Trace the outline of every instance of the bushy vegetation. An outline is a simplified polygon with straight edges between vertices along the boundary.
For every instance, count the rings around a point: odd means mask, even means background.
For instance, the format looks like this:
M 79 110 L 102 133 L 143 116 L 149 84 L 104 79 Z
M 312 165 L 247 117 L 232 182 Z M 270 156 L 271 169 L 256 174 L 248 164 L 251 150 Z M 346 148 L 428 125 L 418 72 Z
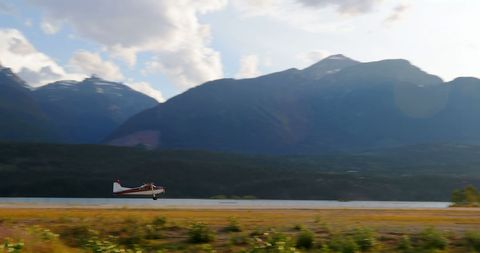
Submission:
M 241 232 L 242 230 L 239 223 L 237 219 L 233 217 L 229 217 L 228 221 L 228 225 L 223 228 L 223 231 L 226 232 Z
M 214 235 L 210 228 L 206 225 L 202 223 L 194 223 L 190 225 L 188 233 L 188 241 L 191 243 L 206 243 L 210 242 L 214 240 Z
M 447 249 L 449 242 L 443 233 L 433 228 L 427 228 L 417 235 L 416 234 L 413 241 L 409 235 L 403 235 L 398 243 L 397 249 L 402 253 L 429 253 L 440 252 Z
M 377 236 L 375 232 L 370 228 L 364 227 L 360 227 L 345 233 L 341 233 L 333 234 L 324 240 L 320 247 L 320 252 L 325 253 L 348 253 L 369 252 L 373 252 L 379 244 L 377 241 Z
M 3 252 L 16 253 L 20 253 L 21 251 L 24 247 L 24 243 L 22 242 L 16 242 L 9 238 L 4 238 L 4 240 L 3 244 L 0 244 L 0 250 Z
M 431 227 L 423 228 L 419 226 L 413 230 L 407 228 L 403 234 L 397 229 L 378 232 L 367 226 L 352 227 L 339 224 L 331 224 L 333 232 L 326 233 L 313 221 L 313 217 L 304 218 L 300 231 L 292 230 L 291 223 L 285 222 L 280 225 L 262 220 L 258 228 L 253 227 L 251 221 L 258 221 L 258 217 L 252 217 L 248 223 L 243 223 L 243 219 L 234 219 L 235 226 L 243 227 L 241 232 L 228 233 L 224 232 L 225 221 L 216 217 L 217 213 L 213 213 L 209 216 L 200 216 L 194 218 L 204 217 L 206 222 L 197 222 L 191 223 L 190 219 L 173 212 L 174 218 L 153 215 L 141 216 L 139 212 L 134 215 L 124 215 L 110 219 L 92 218 L 84 215 L 82 219 L 60 217 L 30 218 L 23 221 L 7 218 L 0 225 L 0 252 L 31 253 L 138 253 L 184 252 L 189 253 L 237 252 L 242 253 L 378 253 L 435 253 L 480 252 L 480 230 L 463 232 L 453 234 Z M 276 224 L 274 228 L 267 226 Z M 33 225 L 40 222 L 43 225 Z M 173 225 L 176 230 L 170 230 Z M 27 217 L 23 214 L 19 217 Z
M 413 253 L 417 252 L 415 251 L 410 238 L 408 235 L 403 235 L 400 240 L 397 246 L 397 250 L 398 249 L 400 253 Z
M 454 191 L 453 192 L 451 198 L 452 206 L 461 207 L 459 206 L 466 207 L 479 207 L 480 205 L 480 193 L 474 186 L 470 185 L 462 189 L 458 189 Z
M 472 251 L 476 252 L 480 252 L 480 231 L 470 231 L 465 234 L 465 239 L 468 246 Z
M 314 233 L 307 229 L 303 229 L 297 236 L 296 241 L 296 247 L 300 249 L 309 249 L 313 248 L 314 244 Z
M 271 230 L 258 236 L 254 236 L 252 243 L 249 248 L 246 252 L 251 253 L 298 253 L 300 252 L 295 246 L 291 238 L 282 233 L 276 232 L 275 230 Z
M 418 241 L 418 246 L 426 252 L 434 252 L 440 250 L 442 250 L 446 248 L 448 244 L 448 240 L 443 233 L 433 228 L 427 228 L 419 234 Z
M 369 228 L 361 227 L 362 228 L 358 228 L 354 229 L 352 236 L 354 241 L 358 246 L 361 251 L 364 252 L 368 251 L 374 248 L 377 243 L 377 239 L 376 238 L 377 236 L 373 230 Z

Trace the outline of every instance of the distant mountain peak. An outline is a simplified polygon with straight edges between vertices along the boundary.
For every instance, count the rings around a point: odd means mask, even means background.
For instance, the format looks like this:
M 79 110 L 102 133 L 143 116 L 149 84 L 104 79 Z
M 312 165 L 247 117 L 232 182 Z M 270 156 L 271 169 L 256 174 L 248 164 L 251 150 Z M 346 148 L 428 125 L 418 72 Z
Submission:
M 303 76 L 307 78 L 316 80 L 321 78 L 327 75 L 336 73 L 343 69 L 360 63 L 357 61 L 345 56 L 342 54 L 336 54 L 327 57 L 312 65 L 302 70 Z
M 323 59 L 322 61 L 325 60 L 347 60 L 354 61 L 354 60 L 342 54 L 334 54 L 336 55 L 331 55 Z
M 1 64 L 0 66 L 0 73 L 2 78 L 6 78 L 13 81 L 15 83 L 24 88 L 31 89 L 31 86 L 30 86 L 23 80 L 14 73 L 11 69 L 12 68 L 4 67 Z
M 98 81 L 105 82 L 109 82 L 95 75 L 91 75 L 91 76 L 84 79 L 83 82 L 100 82 Z

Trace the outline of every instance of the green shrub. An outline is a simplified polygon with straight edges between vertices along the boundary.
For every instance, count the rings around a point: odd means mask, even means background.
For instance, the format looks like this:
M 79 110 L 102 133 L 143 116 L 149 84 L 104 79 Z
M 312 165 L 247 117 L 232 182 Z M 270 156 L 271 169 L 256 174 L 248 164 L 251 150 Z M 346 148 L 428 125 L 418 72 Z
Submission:
M 29 233 L 36 236 L 41 239 L 45 241 L 48 241 L 57 239 L 59 236 L 59 235 L 54 233 L 48 229 L 40 227 L 41 226 L 35 225 L 28 229 L 28 231 Z
M 302 230 L 298 235 L 296 239 L 296 246 L 297 248 L 310 249 L 313 247 L 314 243 L 314 235 L 311 231 L 307 230 Z
M 87 243 L 84 247 L 94 253 L 113 253 L 122 252 L 129 253 L 140 252 L 136 250 L 133 251 L 128 249 L 126 249 L 122 248 L 118 245 L 111 241 L 107 240 L 102 240 L 97 237 L 92 237 Z
M 266 232 L 259 236 L 255 236 L 252 244 L 250 248 L 245 252 L 252 253 L 300 253 L 292 244 L 290 238 L 281 233 L 278 233 L 274 231 L 269 231 L 271 232 Z
M 226 232 L 241 232 L 241 229 L 238 220 L 232 217 L 230 217 L 229 220 L 229 224 L 223 228 L 223 231 Z
M 415 253 L 410 237 L 407 235 L 403 235 L 398 244 L 397 248 L 400 252 L 405 253 Z
M 428 252 L 432 252 L 436 250 L 442 250 L 446 248 L 448 244 L 448 240 L 447 239 L 442 233 L 438 231 L 433 228 L 427 228 L 419 234 L 418 240 L 418 244 L 420 248 Z
M 16 242 L 9 238 L 4 238 L 4 242 L 1 244 L 0 245 L 0 252 L 18 253 L 22 252 L 22 250 L 24 247 L 24 243 L 22 242 Z
M 145 231 L 144 227 L 140 224 L 139 220 L 133 217 L 128 217 L 123 221 L 123 225 L 118 232 L 118 242 L 119 244 L 127 246 L 129 248 L 134 248 L 135 246 L 143 243 L 145 236 Z
M 161 228 L 153 225 L 146 225 L 144 228 L 145 239 L 159 239 L 163 238 L 163 234 Z
M 470 231 L 465 234 L 465 239 L 468 246 L 470 248 L 476 252 L 480 252 L 480 232 L 476 231 Z
M 324 244 L 320 247 L 319 252 L 322 253 L 333 253 L 333 252 L 327 244 Z
M 152 225 L 154 225 L 156 227 L 162 227 L 166 224 L 167 220 L 166 218 L 161 216 L 159 216 L 155 217 L 152 221 Z
M 480 194 L 474 186 L 470 185 L 468 186 L 467 186 L 463 189 L 458 189 L 454 191 L 453 192 L 451 196 L 451 201 L 453 204 L 453 206 L 461 206 L 478 207 L 480 204 Z
M 344 253 L 355 253 L 359 252 L 360 248 L 352 237 L 348 236 L 344 236 L 339 235 L 332 237 L 332 241 L 331 239 L 328 244 L 328 248 L 332 250 L 333 252 Z
M 358 228 L 353 231 L 353 235 L 352 235 L 355 242 L 357 244 L 361 251 L 367 251 L 373 248 L 377 242 L 376 241 L 376 235 L 372 229 L 368 228 Z
M 210 242 L 214 240 L 214 235 L 212 232 L 205 224 L 201 223 L 195 223 L 190 226 L 188 233 L 189 239 L 188 241 L 192 243 L 206 243 Z
M 80 226 L 68 227 L 61 231 L 60 235 L 60 239 L 65 242 L 66 242 L 66 244 L 73 247 L 77 247 L 85 244 L 91 237 L 95 235 L 95 231 L 89 229 L 87 226 L 82 225 Z

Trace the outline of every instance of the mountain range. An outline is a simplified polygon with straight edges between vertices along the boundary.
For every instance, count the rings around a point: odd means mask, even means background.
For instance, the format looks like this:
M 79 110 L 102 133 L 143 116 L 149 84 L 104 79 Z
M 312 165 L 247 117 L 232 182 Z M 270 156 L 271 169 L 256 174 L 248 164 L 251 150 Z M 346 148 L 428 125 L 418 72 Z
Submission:
M 458 78 L 447 83 L 437 76 L 429 74 L 405 60 L 397 59 L 362 63 L 341 55 L 333 55 L 303 70 L 291 69 L 250 79 L 222 79 L 209 82 L 191 89 L 167 101 L 133 116 L 118 128 L 108 137 L 107 142 L 112 145 L 128 146 L 145 145 L 155 148 L 178 149 L 194 149 L 248 153 L 269 153 L 312 154 L 330 152 L 346 152 L 430 143 L 455 143 L 480 144 L 480 80 L 475 78 Z
M 429 74 L 405 60 L 395 59 L 372 62 L 359 62 L 342 55 L 332 55 L 304 69 L 292 69 L 248 79 L 219 79 L 202 84 L 161 103 L 120 83 L 110 82 L 94 77 L 79 82 L 69 81 L 60 81 L 35 89 L 31 88 L 7 68 L 0 68 L 0 140 L 72 143 L 101 143 L 119 146 L 144 146 L 163 149 L 192 149 L 246 153 L 291 154 L 313 154 L 381 149 L 401 146 L 433 143 L 480 144 L 480 80 L 472 77 L 463 77 L 447 82 L 437 76 Z
M 72 81 L 61 81 L 53 83 L 34 89 L 23 81 L 8 68 L 0 67 L 0 140 L 9 141 L 37 142 L 76 143 L 99 143 L 103 140 L 118 126 L 134 114 L 158 104 L 156 100 L 142 93 L 133 90 L 124 84 L 106 81 L 95 77 L 88 78 L 80 82 Z

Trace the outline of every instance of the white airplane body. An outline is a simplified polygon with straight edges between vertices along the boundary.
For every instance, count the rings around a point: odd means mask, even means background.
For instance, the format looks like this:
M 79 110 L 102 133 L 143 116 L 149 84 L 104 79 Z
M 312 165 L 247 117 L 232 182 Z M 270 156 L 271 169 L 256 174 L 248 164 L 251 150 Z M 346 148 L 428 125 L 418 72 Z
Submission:
M 160 186 L 156 186 L 152 183 L 147 183 L 142 185 L 142 186 L 134 188 L 129 188 L 121 186 L 120 182 L 117 179 L 117 181 L 113 183 L 113 194 L 116 196 L 152 196 L 153 199 L 156 200 L 158 195 L 165 192 L 164 188 Z

